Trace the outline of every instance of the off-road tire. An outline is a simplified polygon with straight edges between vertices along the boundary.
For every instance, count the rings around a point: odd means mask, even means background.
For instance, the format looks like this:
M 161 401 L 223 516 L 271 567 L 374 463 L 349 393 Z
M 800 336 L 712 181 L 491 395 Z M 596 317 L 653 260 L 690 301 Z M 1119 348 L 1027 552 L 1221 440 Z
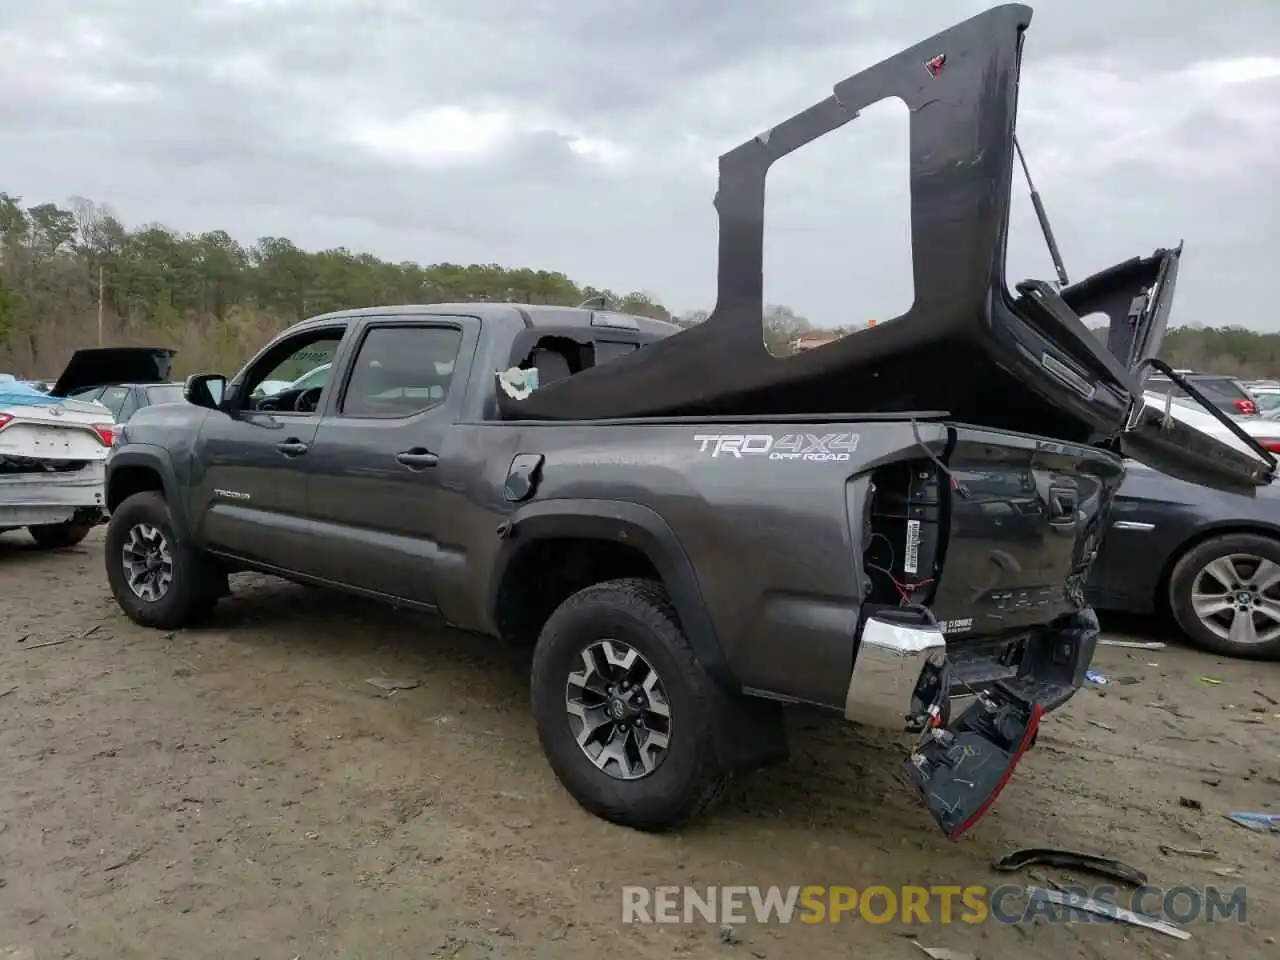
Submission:
M 694 654 L 662 584 L 646 579 L 619 579 L 590 586 L 570 596 L 548 619 L 536 644 L 532 660 L 531 699 L 539 739 L 550 764 L 561 783 L 582 807 L 607 821 L 646 831 L 661 831 L 681 825 L 705 813 L 721 798 L 732 779 L 717 744 L 717 731 L 723 729 L 728 696 L 715 685 Z M 638 651 L 659 674 L 671 709 L 671 741 L 661 763 L 648 775 L 634 780 L 619 780 L 598 769 L 577 744 L 566 714 L 566 687 L 570 673 L 578 667 L 582 650 L 602 639 L 617 639 Z
M 96 524 L 74 520 L 60 522 L 60 523 L 33 525 L 26 529 L 38 548 L 46 550 L 66 549 L 79 544 L 84 540 Z
M 140 625 L 158 629 L 173 630 L 196 624 L 210 614 L 225 591 L 225 580 L 214 561 L 201 553 L 175 533 L 168 504 L 158 492 L 146 491 L 132 495 L 112 511 L 105 538 L 105 564 L 110 587 L 119 606 L 129 618 Z M 147 524 L 160 530 L 168 543 L 173 562 L 173 579 L 166 592 L 156 601 L 143 600 L 130 587 L 121 555 L 131 531 L 137 524 Z
M 1168 584 L 1169 608 L 1178 627 L 1193 644 L 1205 650 L 1227 657 L 1260 660 L 1280 660 L 1280 638 L 1255 644 L 1238 644 L 1219 636 L 1203 624 L 1192 606 L 1192 593 L 1197 576 L 1214 559 L 1235 554 L 1255 556 L 1280 564 L 1280 541 L 1259 534 L 1238 533 L 1213 537 L 1195 546 L 1182 555 L 1173 567 Z

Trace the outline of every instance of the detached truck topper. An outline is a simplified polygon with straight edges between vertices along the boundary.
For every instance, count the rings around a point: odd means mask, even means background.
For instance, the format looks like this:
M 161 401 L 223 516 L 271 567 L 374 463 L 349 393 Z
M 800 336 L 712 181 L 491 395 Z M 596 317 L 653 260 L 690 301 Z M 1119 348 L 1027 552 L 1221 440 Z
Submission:
M 1041 718 L 1081 686 L 1099 630 L 1082 594 L 1128 454 L 1180 477 L 1246 492 L 1271 480 L 1276 462 L 1262 450 L 1225 444 L 1143 404 L 1139 372 L 1151 363 L 1167 318 L 1181 247 L 1134 259 L 1065 289 L 1034 280 L 1007 289 L 1004 272 L 1019 65 L 1030 9 L 1007 4 L 971 19 L 836 85 L 831 96 L 721 157 L 719 296 L 713 316 L 693 330 L 604 310 L 484 303 L 368 308 L 315 317 L 286 331 L 230 380 L 210 374 L 187 382 L 189 405 L 142 409 L 121 431 L 107 467 L 107 573 L 118 604 L 138 623 L 173 630 L 209 613 L 227 590 L 227 573 L 250 569 L 435 612 L 459 627 L 533 645 L 532 706 L 542 747 L 561 782 L 584 807 L 616 823 L 661 830 L 700 814 L 736 774 L 787 756 L 781 705 L 807 703 L 909 737 L 905 768 L 945 835 L 960 835 L 989 807 L 1036 736 Z M 765 176 L 771 164 L 889 95 L 911 107 L 912 219 L 917 301 L 906 315 L 788 359 L 769 357 L 762 343 L 761 253 Z M 265 396 L 256 388 L 305 354 L 331 363 L 325 382 Z M 1112 317 L 1111 341 L 1104 348 L 1079 319 L 1098 310 Z

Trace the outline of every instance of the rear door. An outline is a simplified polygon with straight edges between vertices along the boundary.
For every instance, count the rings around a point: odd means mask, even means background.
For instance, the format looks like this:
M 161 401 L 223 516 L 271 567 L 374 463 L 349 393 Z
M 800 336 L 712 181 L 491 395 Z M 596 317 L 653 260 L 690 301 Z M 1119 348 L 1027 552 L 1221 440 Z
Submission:
M 376 318 L 365 325 L 352 349 L 352 357 L 319 425 L 307 463 L 309 512 L 324 550 L 315 556 L 315 575 L 383 595 L 425 604 L 436 605 L 436 573 L 442 546 L 438 540 L 438 520 L 446 493 L 439 484 L 447 430 L 459 415 L 480 322 L 472 317 L 418 316 Z
M 1143 381 L 1149 373 L 1159 371 L 1185 390 L 1180 376 L 1155 359 L 1164 337 L 1175 288 L 1182 247 L 1156 251 L 1151 257 L 1132 259 L 1063 289 L 1060 295 L 1039 291 L 1041 300 L 1056 300 L 1080 317 L 1103 313 L 1109 320 L 1105 364 L 1112 368 L 1112 377 L 1126 384 L 1136 404 L 1126 427 L 1114 445 L 1122 453 L 1171 476 L 1216 489 L 1247 493 L 1270 483 L 1277 473 L 1276 458 L 1247 440 L 1239 446 L 1197 430 L 1178 418 L 1176 404 L 1159 408 L 1144 400 Z M 1212 402 L 1196 401 L 1225 424 L 1233 435 L 1245 436 Z M 1193 389 L 1185 391 L 1196 400 Z

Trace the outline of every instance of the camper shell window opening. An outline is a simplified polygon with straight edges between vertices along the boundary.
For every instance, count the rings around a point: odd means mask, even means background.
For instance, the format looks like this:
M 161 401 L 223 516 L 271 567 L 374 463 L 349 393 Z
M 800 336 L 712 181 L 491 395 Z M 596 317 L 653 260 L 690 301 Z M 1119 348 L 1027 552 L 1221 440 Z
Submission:
M 590 328 L 565 328 L 557 329 L 541 328 L 527 330 L 518 335 L 512 349 L 512 365 L 521 369 L 538 369 L 538 385 L 542 386 L 634 353 L 643 346 L 661 337 L 613 329 L 609 329 L 606 336 L 596 336 L 597 331 Z

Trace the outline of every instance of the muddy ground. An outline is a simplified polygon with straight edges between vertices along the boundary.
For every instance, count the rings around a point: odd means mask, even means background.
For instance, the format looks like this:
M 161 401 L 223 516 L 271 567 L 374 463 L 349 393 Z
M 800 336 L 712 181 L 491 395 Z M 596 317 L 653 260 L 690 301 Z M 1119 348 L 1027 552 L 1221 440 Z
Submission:
M 1105 648 L 1094 665 L 1111 677 L 1138 681 L 1090 688 L 1052 719 L 992 814 L 962 841 L 947 844 L 894 778 L 899 756 L 889 744 L 833 721 L 793 716 L 793 760 L 746 782 L 713 819 L 674 836 L 647 836 L 608 825 L 582 812 L 557 785 L 540 755 L 527 706 L 527 654 L 441 628 L 431 620 L 262 578 L 245 578 L 208 628 L 168 635 L 134 627 L 118 613 L 105 587 L 100 538 L 59 556 L 36 553 L 21 534 L 0 536 L 0 957 L 304 958 L 536 957 L 595 960 L 621 950 L 635 958 L 923 958 L 900 924 L 755 925 L 623 926 L 620 888 L 625 884 L 1000 884 L 990 861 L 1016 847 L 1053 845 L 1117 856 L 1149 872 L 1152 883 L 1247 886 L 1247 922 L 1188 923 L 1190 942 L 1117 925 L 954 925 L 913 928 L 920 942 L 989 958 L 1274 957 L 1280 954 L 1280 837 L 1251 833 L 1222 817 L 1228 811 L 1280 808 L 1280 664 L 1231 662 L 1176 646 L 1152 653 Z M 421 686 L 389 695 L 366 682 L 375 677 L 419 679 Z M 1216 850 L 1216 860 L 1160 851 L 1161 845 Z M 1039 879 L 1069 882 L 1069 873 L 1045 867 Z

